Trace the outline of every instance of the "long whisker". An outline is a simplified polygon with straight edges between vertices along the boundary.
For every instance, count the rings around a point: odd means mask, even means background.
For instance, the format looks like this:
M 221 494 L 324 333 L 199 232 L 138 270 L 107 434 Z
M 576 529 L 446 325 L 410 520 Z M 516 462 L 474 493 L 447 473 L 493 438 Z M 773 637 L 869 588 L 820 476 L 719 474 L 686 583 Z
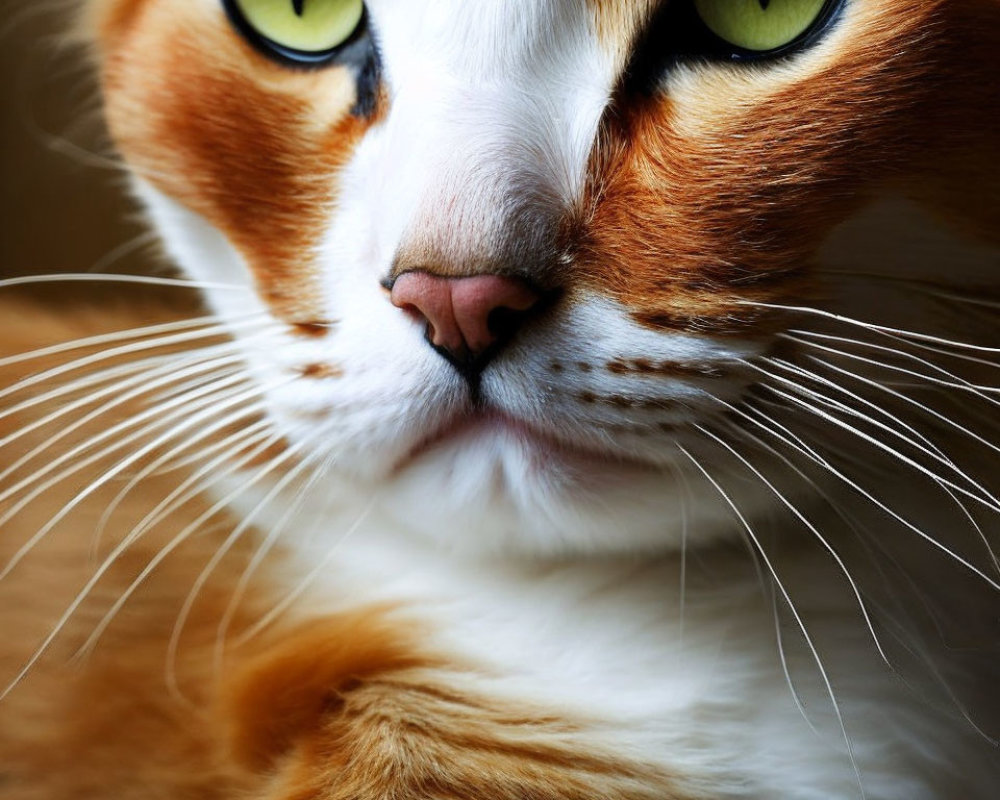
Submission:
M 926 455 L 951 468 L 956 474 L 968 480 L 974 486 L 978 485 L 962 471 L 955 462 L 951 459 L 925 435 L 879 406 L 814 372 L 780 359 L 764 359 L 764 361 L 799 376 L 818 383 L 838 393 L 843 394 L 886 418 L 924 444 L 919 445 L 897 431 L 842 403 L 793 383 L 791 385 L 824 405 L 841 411 L 885 430 Z M 951 490 L 940 480 L 934 479 L 940 487 L 957 501 Z
M 106 457 L 113 452 L 126 447 L 146 432 L 160 427 L 187 413 L 193 402 L 235 385 L 247 382 L 242 370 L 234 369 L 222 373 L 222 377 L 214 376 L 200 376 L 191 382 L 193 388 L 165 402 L 160 403 L 105 430 L 62 454 L 27 477 L 0 492 L 0 504 L 69 462 L 71 466 L 57 478 L 39 486 L 26 497 L 0 517 L 0 527 L 8 521 L 33 498 L 65 478 Z M 112 440 L 112 444 L 81 462 L 75 463 L 75 459 L 107 440 Z M 118 436 L 145 423 L 151 419 L 155 420 L 150 426 L 121 440 L 115 440 Z M 204 404 L 212 403 L 211 396 Z
M 789 306 L 746 300 L 736 301 L 742 305 L 748 305 L 761 308 L 799 313 L 809 314 L 832 320 L 881 334 L 891 334 L 911 341 L 913 345 L 919 347 L 921 342 L 941 345 L 978 352 L 1000 354 L 1000 348 L 988 347 L 965 342 L 951 340 L 927 334 L 877 324 L 856 319 L 843 315 L 821 309 L 799 306 Z
M 110 381 L 125 380 L 130 376 L 148 370 L 156 370 L 157 375 L 163 371 L 159 368 L 173 364 L 185 365 L 222 354 L 238 352 L 238 347 L 233 341 L 218 345 L 200 346 L 189 350 L 185 353 L 169 353 L 152 356 L 111 367 L 106 367 L 62 384 L 55 388 L 44 393 L 35 395 L 14 405 L 9 405 L 0 410 L 0 419 L 49 404 L 54 400 L 79 393 L 86 392 L 85 400 L 92 397 L 99 391 L 94 388 Z M 0 447 L 19 438 L 20 432 L 16 431 L 0 441 Z
M 124 551 L 135 541 L 127 538 L 105 559 L 63 613 L 45 638 L 15 677 L 0 694 L 1 702 L 19 685 L 49 648 L 99 582 Z M 80 649 L 81 654 L 89 650 L 126 601 L 127 596 L 120 596 L 111 610 L 105 614 L 94 633 Z M 232 495 L 214 505 L 212 514 L 199 516 L 198 525 L 218 512 L 236 496 L 265 475 L 269 469 L 264 469 Z M 131 591 L 127 590 L 128 596 L 140 585 L 140 581 L 132 583 Z M 148 566 L 143 572 L 143 578 L 153 570 Z M 161 549 L 159 561 L 167 557 Z M 185 535 L 189 534 L 190 530 L 186 528 Z
M 300 508 L 301 504 L 315 485 L 325 476 L 336 458 L 336 454 L 331 454 L 314 469 L 306 484 L 298 493 L 293 503 L 290 504 L 282 516 L 271 528 L 267 536 L 258 547 L 252 558 L 243 571 L 217 627 L 213 661 L 215 665 L 216 674 L 221 674 L 226 638 L 233 619 L 252 578 L 283 532 L 288 522 Z M 320 521 L 326 518 L 327 506 L 319 517 Z
M 227 290 L 243 292 L 253 292 L 249 286 L 219 282 L 194 281 L 190 279 L 170 278 L 140 275 L 133 275 L 106 273 L 59 273 L 55 274 L 22 276 L 0 280 L 0 289 L 18 286 L 57 283 L 121 283 L 168 287 L 210 290 Z
M 244 646 L 268 627 L 291 607 L 302 595 L 327 569 L 340 550 L 362 526 L 376 504 L 377 497 L 373 497 L 365 508 L 348 529 L 334 544 L 310 572 L 266 614 L 245 630 L 234 640 L 233 647 L 238 648 Z
M 1000 453 L 1000 447 L 957 422 L 953 419 L 918 401 L 881 383 L 857 374 L 816 356 L 805 356 L 808 360 L 887 394 L 918 409 L 953 428 L 995 452 Z
M 832 465 L 799 437 L 779 422 L 765 415 L 747 403 L 745 407 L 755 415 L 749 415 L 737 409 L 733 410 L 742 417 L 828 471 L 889 516 L 970 571 L 982 579 L 990 586 L 1000 591 L 1000 584 L 960 555 L 949 549 L 933 537 L 903 517 Z M 757 415 L 764 417 L 766 424 L 758 419 Z M 773 430 L 770 426 L 774 426 L 778 431 Z
M 172 430 L 157 439 L 152 445 L 148 445 L 131 456 L 120 461 L 110 470 L 88 485 L 63 506 L 17 550 L 0 572 L 0 582 L 7 578 L 39 543 L 82 502 L 133 463 L 140 460 L 157 447 L 181 431 Z M 237 395 L 235 400 L 230 399 L 229 404 L 245 399 Z M 11 516 L 21 509 L 17 507 L 5 516 Z M 43 489 L 47 490 L 50 486 L 46 485 Z M 203 412 L 198 416 L 206 416 Z M 215 414 L 213 410 L 208 414 Z
M 133 386 L 147 375 L 158 375 L 178 362 L 177 354 L 167 354 L 105 369 L 90 374 L 13 406 L 9 406 L 2 412 L 3 416 L 13 415 L 32 408 L 49 404 L 54 400 L 67 395 L 82 394 L 76 401 L 60 406 L 50 413 L 0 439 L 0 448 L 6 446 L 20 438 L 80 408 L 95 404 L 102 399 L 119 391 Z M 215 352 L 210 348 L 199 349 L 195 357 L 180 363 L 184 364 L 193 363 Z M 94 388 L 110 383 L 102 389 Z
M 766 383 L 761 385 L 771 392 L 793 403 L 797 406 L 833 424 L 881 450 L 936 482 L 940 481 L 945 485 L 996 513 L 1000 513 L 1000 502 L 969 476 L 959 471 L 957 473 L 975 488 L 984 493 L 983 497 L 935 473 L 923 465 L 883 442 L 795 395 L 786 393 L 775 386 Z M 844 411 L 902 439 L 921 452 L 956 472 L 956 468 L 946 460 L 908 439 L 897 431 L 853 409 L 848 409 Z M 791 386 L 794 391 L 805 394 L 825 404 L 836 403 L 781 376 L 774 374 L 756 365 L 754 368 L 773 379 Z
M 850 760 L 863 800 L 866 795 L 860 771 L 842 712 L 827 671 L 800 614 L 762 545 L 756 533 L 730 496 L 702 465 L 682 445 L 678 445 L 679 451 L 688 458 L 696 468 L 716 490 L 737 517 L 767 568 L 799 628 L 816 664 L 840 727 Z
M 314 468 L 317 458 L 304 460 L 286 473 L 265 495 L 250 512 L 244 515 L 238 524 L 216 550 L 193 584 L 177 616 L 167 650 L 167 684 L 173 693 L 180 693 L 176 678 L 176 660 L 180 640 L 185 624 L 197 598 L 210 576 L 236 543 L 255 522 L 258 515 L 307 470 Z M 304 496 L 301 492 L 294 502 L 290 503 L 272 528 L 267 540 L 279 535 L 292 516 L 298 511 Z M 282 456 L 283 462 L 295 457 L 308 445 L 304 441 L 287 450 Z M 314 473 L 307 484 L 305 492 L 311 488 L 318 476 Z
M 920 363 L 933 365 L 933 363 L 905 350 L 877 344 L 869 341 L 802 329 L 791 329 L 786 332 L 786 336 L 801 336 L 830 341 L 838 341 L 846 343 L 853 343 L 863 347 L 892 353 Z M 968 364 L 976 364 L 995 370 L 1000 370 L 1000 363 L 982 357 L 951 351 L 944 348 L 924 344 L 919 346 L 919 351 L 936 354 Z M 913 343 L 906 340 L 902 337 L 890 334 L 882 334 L 883 338 L 889 341 L 898 343 L 902 346 L 913 346 Z M 948 375 L 947 371 L 939 367 L 941 371 Z
M 226 416 L 199 432 L 198 436 L 183 442 L 167 451 L 137 473 L 108 505 L 105 509 L 96 527 L 92 551 L 96 552 L 108 524 L 116 511 L 131 492 L 160 468 L 180 453 L 197 448 L 199 458 L 203 461 L 219 451 L 251 438 L 260 431 L 268 429 L 271 423 L 266 419 L 262 419 L 213 445 L 205 445 L 204 442 L 216 433 L 238 422 L 252 417 L 264 411 L 264 404 L 254 404 Z
M 230 407 L 256 395 L 256 390 L 242 393 L 227 393 L 225 402 L 218 406 L 213 403 L 218 397 L 214 396 L 198 407 L 208 409 L 192 416 L 117 463 L 78 493 L 70 500 L 20 547 L 0 572 L 0 581 L 4 580 L 37 545 L 64 519 L 89 496 L 108 483 L 133 464 L 138 462 L 180 433 Z M 60 475 L 44 484 L 4 515 L 1 525 L 37 496 L 66 476 Z M 75 471 L 89 465 L 85 463 L 71 469 Z M 148 432 L 143 431 L 131 438 L 138 438 Z
M 849 584 L 877 650 L 883 660 L 891 669 L 892 665 L 882 645 L 867 607 L 857 584 L 840 555 L 827 538 L 823 536 L 812 522 L 793 504 L 745 457 L 720 437 L 700 425 L 695 425 L 696 428 L 722 446 L 734 456 L 758 478 L 775 496 L 813 535 L 834 560 Z M 760 442 L 755 436 L 741 432 L 746 436 Z
M 958 467 L 952 459 L 928 437 L 906 422 L 875 403 L 814 371 L 780 358 L 764 358 L 763 362 L 796 376 L 815 383 L 860 404 L 895 425 L 920 442 L 941 459 L 957 471 Z M 855 411 L 848 404 L 814 393 L 811 395 L 828 405 L 853 415 Z M 900 438 L 912 445 L 904 436 Z
M 1 358 L 0 367 L 4 367 L 25 361 L 44 358 L 79 349 L 102 346 L 127 339 L 142 339 L 175 332 L 212 326 L 218 331 L 223 320 L 214 314 L 199 317 L 117 331 L 80 338 Z M 257 313 L 234 318 L 233 322 L 263 318 L 265 314 Z
M 140 537 L 143 533 L 159 524 L 193 498 L 204 493 L 206 489 L 224 480 L 247 464 L 251 463 L 263 453 L 280 442 L 284 433 L 269 430 L 268 420 L 263 420 L 257 427 L 263 423 L 264 431 L 254 437 L 250 443 L 243 443 L 205 463 L 177 486 L 140 520 L 132 529 L 128 536 L 131 540 Z M 257 414 L 261 408 L 261 404 L 256 404 L 247 409 L 241 409 L 227 418 L 227 420 L 245 413 Z M 219 468 L 225 464 L 230 464 L 228 468 L 220 473 Z M 207 475 L 212 477 L 206 484 L 203 480 Z M 233 459 L 242 452 L 242 458 Z
M 12 385 L 0 390 L 0 399 L 70 372 L 121 356 L 131 355 L 154 349 L 186 343 L 223 334 L 246 327 L 260 327 L 256 320 L 232 325 L 224 325 L 162 337 L 149 341 L 143 341 L 101 351 L 52 368 L 40 373 L 24 378 Z M 263 331 L 259 336 L 267 335 L 271 331 Z
M 858 354 L 809 341 L 790 334 L 783 334 L 779 337 L 798 344 L 866 363 L 885 369 L 918 378 L 924 383 L 929 383 L 947 388 L 969 392 L 994 405 L 1000 405 L 999 401 L 987 395 L 1000 393 L 1000 387 L 973 384 L 937 364 L 911 353 L 865 341 L 856 339 L 798 330 L 799 335 L 850 344 L 887 353 L 913 361 L 945 377 L 944 379 L 905 368 L 901 366 L 865 357 Z
M 961 473 L 957 465 L 939 448 L 928 438 L 909 425 L 893 416 L 884 409 L 839 385 L 809 370 L 795 366 L 779 359 L 772 359 L 770 363 L 776 363 L 798 374 L 821 383 L 858 401 L 890 419 L 924 442 L 936 452 L 957 472 Z M 996 446 L 957 423 L 932 409 L 892 389 L 814 357 L 809 357 L 812 361 L 816 362 L 848 377 L 853 378 L 915 406 L 929 414 L 949 424 L 995 451 L 1000 453 L 1000 447 Z M 950 497 L 970 523 L 984 545 L 995 568 L 1000 572 L 1000 564 L 989 540 L 979 523 L 958 496 L 942 481 L 935 480 L 939 487 Z
M 272 460 L 248 480 L 231 493 L 217 502 L 184 528 L 162 547 L 124 591 L 120 593 L 113 604 L 98 623 L 94 630 L 77 652 L 78 658 L 91 651 L 118 613 L 138 589 L 166 558 L 182 544 L 208 520 L 231 505 L 235 499 L 264 478 L 293 455 L 287 450 Z M 99 570 L 102 575 L 136 538 L 130 537 L 129 541 L 123 543 L 109 556 Z M 74 613 L 84 598 L 80 597 L 57 624 L 65 625 L 65 621 Z M 92 579 L 81 593 L 91 591 L 97 580 Z M 58 631 L 52 631 L 46 645 L 51 644 L 51 640 Z
M 1000 453 L 1000 447 L 950 418 L 932 408 L 888 387 L 838 366 L 815 356 L 808 356 L 809 360 L 840 374 L 858 381 L 877 390 L 887 393 L 893 397 L 917 408 L 929 415 L 966 435 L 995 452 Z M 1000 573 L 1000 560 L 982 527 L 962 501 L 945 485 L 938 481 L 940 487 L 960 509 L 983 543 L 995 569 Z M 930 443 L 926 436 L 919 436 L 923 440 Z M 829 382 L 833 386 L 837 385 Z
M 771 601 L 775 633 L 775 639 L 784 679 L 788 687 L 797 710 L 813 734 L 821 736 L 809 715 L 803 702 L 789 667 L 785 645 L 785 638 L 778 603 L 778 593 L 772 584 L 769 593 Z
M 113 399 L 98 406 L 62 428 L 56 433 L 17 459 L 0 473 L 0 483 L 27 463 L 88 424 L 103 417 L 111 411 L 165 386 L 171 390 L 159 400 L 165 401 L 194 387 L 202 386 L 209 380 L 214 380 L 223 375 L 238 374 L 239 370 L 222 368 L 237 366 L 242 360 L 239 355 L 210 359 L 173 359 L 162 367 L 142 372 L 138 376 L 122 381 L 59 409 L 0 440 L 0 448 L 70 413 L 111 395 Z M 33 478 L 42 477 L 45 473 L 36 473 Z

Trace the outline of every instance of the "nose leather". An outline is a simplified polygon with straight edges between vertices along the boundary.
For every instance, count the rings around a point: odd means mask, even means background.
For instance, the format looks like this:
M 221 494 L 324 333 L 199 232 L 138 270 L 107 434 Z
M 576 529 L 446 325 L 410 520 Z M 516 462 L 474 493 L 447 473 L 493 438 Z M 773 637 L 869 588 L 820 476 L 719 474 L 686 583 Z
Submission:
M 394 305 L 426 321 L 428 340 L 458 366 L 466 367 L 482 359 L 484 355 L 510 335 L 523 318 L 540 303 L 541 295 L 525 281 L 516 277 L 497 275 L 478 275 L 466 277 L 445 277 L 422 271 L 414 271 L 401 274 L 392 285 L 391 300 Z

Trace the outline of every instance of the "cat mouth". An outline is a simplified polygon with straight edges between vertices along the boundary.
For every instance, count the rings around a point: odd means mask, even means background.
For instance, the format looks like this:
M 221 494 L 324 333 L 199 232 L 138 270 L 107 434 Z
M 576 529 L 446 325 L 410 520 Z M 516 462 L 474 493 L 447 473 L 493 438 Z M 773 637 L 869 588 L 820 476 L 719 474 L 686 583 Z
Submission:
M 601 447 L 595 444 L 578 442 L 497 409 L 482 409 L 456 415 L 419 440 L 397 463 L 392 471 L 397 475 L 405 471 L 411 466 L 437 453 L 485 442 L 499 443 L 503 442 L 529 452 L 535 468 L 541 470 L 551 466 L 574 467 L 588 471 L 605 471 L 610 466 L 640 469 L 644 471 L 662 469 L 660 465 L 614 447 Z

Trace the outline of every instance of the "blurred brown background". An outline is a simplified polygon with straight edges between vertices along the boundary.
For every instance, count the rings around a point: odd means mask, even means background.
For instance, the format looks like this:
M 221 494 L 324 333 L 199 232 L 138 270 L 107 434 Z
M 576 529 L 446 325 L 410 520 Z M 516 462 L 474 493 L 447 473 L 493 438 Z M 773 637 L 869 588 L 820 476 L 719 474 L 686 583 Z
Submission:
M 0 275 L 5 277 L 30 273 L 103 271 L 140 272 L 154 250 L 132 203 L 125 195 L 123 178 L 116 167 L 101 124 L 98 95 L 83 53 L 63 45 L 58 34 L 68 23 L 73 0 L 0 0 Z

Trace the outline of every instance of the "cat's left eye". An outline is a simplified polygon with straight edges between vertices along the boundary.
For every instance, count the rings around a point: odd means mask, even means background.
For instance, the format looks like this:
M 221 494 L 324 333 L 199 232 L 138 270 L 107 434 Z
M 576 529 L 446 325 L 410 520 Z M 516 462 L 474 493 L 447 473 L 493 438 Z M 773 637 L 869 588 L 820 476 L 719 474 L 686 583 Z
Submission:
M 319 64 L 330 60 L 341 46 L 348 42 L 361 25 L 364 17 L 364 0 L 223 0 L 224 7 L 236 27 L 252 44 L 270 54 L 289 61 L 306 64 Z

